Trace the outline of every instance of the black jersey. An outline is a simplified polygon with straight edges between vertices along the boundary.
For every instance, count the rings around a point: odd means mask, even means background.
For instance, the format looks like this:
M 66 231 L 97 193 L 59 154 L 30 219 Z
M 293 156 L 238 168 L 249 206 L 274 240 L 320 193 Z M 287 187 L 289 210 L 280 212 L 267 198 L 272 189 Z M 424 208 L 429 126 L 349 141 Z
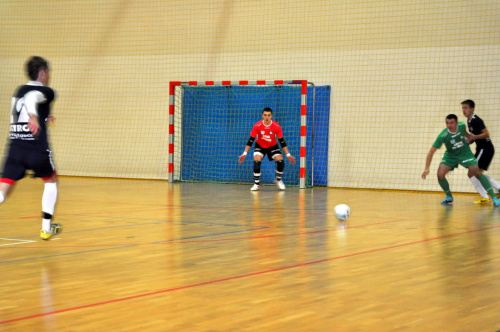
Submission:
M 486 129 L 484 122 L 481 118 L 474 114 L 468 121 L 468 131 L 474 135 L 478 135 L 482 134 L 483 129 Z M 477 149 L 493 146 L 492 142 L 491 142 L 490 138 L 486 138 L 484 139 L 480 139 L 474 140 Z
M 49 87 L 45 86 L 38 82 L 29 82 L 28 84 L 20 86 L 17 88 L 12 98 L 12 102 L 10 128 L 10 133 L 9 137 L 12 143 L 25 145 L 26 146 L 38 146 L 44 148 L 48 148 L 48 141 L 46 127 L 46 122 L 50 114 L 51 104 L 55 98 L 55 91 Z M 31 132 L 27 126 L 29 118 L 26 106 L 24 103 L 24 99 L 27 93 L 37 92 L 41 93 L 43 101 L 37 104 L 37 109 L 40 127 L 39 132 L 35 137 Z

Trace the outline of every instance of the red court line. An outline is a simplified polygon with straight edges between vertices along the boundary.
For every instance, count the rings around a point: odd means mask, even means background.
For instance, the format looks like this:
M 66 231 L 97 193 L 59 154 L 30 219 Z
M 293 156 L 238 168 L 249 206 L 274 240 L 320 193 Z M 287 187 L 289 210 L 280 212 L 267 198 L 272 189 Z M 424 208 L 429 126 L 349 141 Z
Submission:
M 313 234 L 336 231 L 339 231 L 337 227 L 332 229 L 327 229 L 307 232 L 303 232 L 284 234 L 276 234 L 246 237 L 221 239 L 205 240 L 181 240 L 175 241 L 175 239 L 154 243 L 127 243 L 103 245 L 88 245 L 72 246 L 68 245 L 52 246 L 49 248 L 85 248 L 104 247 L 127 246 L 163 245 L 174 245 L 194 243 L 226 242 L 230 241 L 251 240 L 278 237 L 282 237 Z M 398 219 L 394 220 L 360 225 L 349 226 L 342 230 L 372 226 L 408 220 L 406 219 Z M 0 248 L 0 250 L 15 249 L 33 249 L 48 248 L 45 246 L 23 246 L 22 247 Z M 261 228 L 263 229 L 248 230 L 253 231 L 269 230 L 269 228 Z
M 53 315 L 61 313 L 79 310 L 114 303 L 167 293 L 187 289 L 229 281 L 255 276 L 301 267 L 316 264 L 368 254 L 413 245 L 456 236 L 492 229 L 500 227 L 500 225 L 489 227 L 452 234 L 421 240 L 364 251 L 355 253 L 318 260 L 282 267 L 235 276 L 219 279 L 193 284 L 177 287 L 151 292 L 105 301 L 53 311 L 27 316 L 0 321 L 0 325 L 36 318 Z

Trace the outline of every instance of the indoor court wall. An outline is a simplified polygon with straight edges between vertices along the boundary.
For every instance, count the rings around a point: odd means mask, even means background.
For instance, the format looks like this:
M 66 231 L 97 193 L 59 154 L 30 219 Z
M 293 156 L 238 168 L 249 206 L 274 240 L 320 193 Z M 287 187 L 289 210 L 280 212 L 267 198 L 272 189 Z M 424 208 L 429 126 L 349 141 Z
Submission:
M 53 110 L 57 120 L 50 130 L 58 170 L 61 175 L 157 179 L 167 179 L 168 133 L 168 81 L 303 79 L 332 87 L 328 160 L 328 187 L 339 187 L 440 191 L 434 176 L 443 148 L 434 157 L 430 176 L 425 182 L 420 178 L 428 151 L 438 134 L 445 126 L 444 117 L 453 112 L 464 122 L 460 102 L 465 99 L 475 99 L 477 113 L 485 120 L 495 145 L 500 146 L 500 120 L 498 116 L 500 101 L 500 3 L 495 1 L 398 1 L 376 0 L 354 1 L 248 1 L 244 0 L 126 1 L 45 1 L 34 6 L 32 1 L 3 1 L 0 5 L 0 61 L 2 65 L 0 80 L 0 98 L 3 111 L 0 115 L 0 137 L 7 137 L 10 99 L 15 86 L 27 82 L 21 66 L 30 55 L 40 55 L 52 62 L 52 86 L 59 94 Z M 474 191 L 463 168 L 449 177 L 452 190 L 466 192 Z M 499 159 L 497 155 L 488 174 L 500 178 Z M 255 122 L 260 119 L 260 110 L 255 110 Z M 299 155 L 298 148 L 292 148 L 292 154 Z M 251 128 L 241 134 L 246 139 Z M 6 144 L 0 144 L 1 153 Z

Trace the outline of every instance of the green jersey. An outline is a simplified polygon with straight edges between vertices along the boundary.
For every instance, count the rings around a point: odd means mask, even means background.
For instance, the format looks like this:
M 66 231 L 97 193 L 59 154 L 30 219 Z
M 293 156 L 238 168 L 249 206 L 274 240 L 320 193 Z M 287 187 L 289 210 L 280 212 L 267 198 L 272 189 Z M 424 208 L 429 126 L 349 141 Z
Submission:
M 444 156 L 455 157 L 468 156 L 471 154 L 473 155 L 465 135 L 466 131 L 466 126 L 463 122 L 459 122 L 457 132 L 451 133 L 447 128 L 442 131 L 437 138 L 433 145 L 434 148 L 439 149 L 444 143 L 447 150 Z

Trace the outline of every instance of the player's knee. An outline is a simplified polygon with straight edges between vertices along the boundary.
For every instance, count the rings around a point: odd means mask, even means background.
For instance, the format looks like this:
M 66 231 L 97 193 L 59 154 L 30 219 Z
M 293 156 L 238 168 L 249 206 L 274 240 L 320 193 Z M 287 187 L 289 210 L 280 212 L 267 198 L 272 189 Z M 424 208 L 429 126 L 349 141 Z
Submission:
M 254 161 L 254 173 L 260 173 L 261 163 L 261 161 Z
M 468 169 L 468 176 L 469 178 L 474 177 L 479 178 L 481 175 L 481 173 L 478 168 L 477 168 L 472 167 Z
M 284 168 L 285 168 L 285 164 L 284 160 L 280 160 L 276 161 L 276 167 L 277 171 L 282 172 L 283 172 Z

